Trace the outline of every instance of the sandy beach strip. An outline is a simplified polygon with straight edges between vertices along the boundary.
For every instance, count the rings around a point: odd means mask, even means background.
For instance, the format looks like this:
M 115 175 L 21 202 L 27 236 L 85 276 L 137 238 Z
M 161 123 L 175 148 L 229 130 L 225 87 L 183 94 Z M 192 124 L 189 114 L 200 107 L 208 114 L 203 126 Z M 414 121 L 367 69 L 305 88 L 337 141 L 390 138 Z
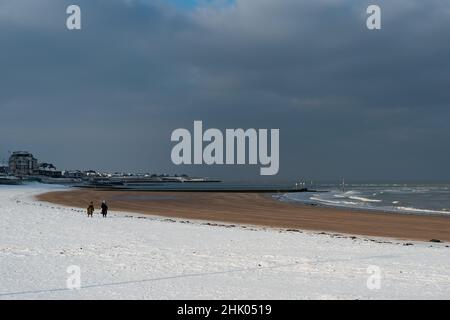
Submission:
M 409 215 L 405 214 L 382 213 L 330 208 L 282 202 L 272 199 L 270 194 L 258 193 L 186 192 L 174 192 L 110 191 L 86 189 L 75 189 L 67 191 L 57 191 L 45 193 L 37 196 L 37 200 L 75 207 L 86 208 L 90 201 L 94 202 L 97 214 L 101 200 L 107 200 L 110 210 L 131 212 L 168 217 L 245 225 L 252 225 L 276 228 L 319 231 L 348 234 L 426 241 L 433 239 L 450 242 L 450 217 Z

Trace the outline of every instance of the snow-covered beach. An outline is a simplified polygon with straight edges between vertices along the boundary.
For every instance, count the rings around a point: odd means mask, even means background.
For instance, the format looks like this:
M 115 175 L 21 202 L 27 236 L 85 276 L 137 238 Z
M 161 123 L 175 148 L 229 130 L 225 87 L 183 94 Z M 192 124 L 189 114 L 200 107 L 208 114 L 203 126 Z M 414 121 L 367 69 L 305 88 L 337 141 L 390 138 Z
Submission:
M 376 238 L 340 236 L 309 231 L 299 232 L 247 227 L 214 226 L 205 223 L 112 211 L 106 220 L 95 214 L 93 219 L 87 219 L 84 210 L 40 202 L 34 199 L 35 195 L 62 187 L 39 185 L 24 186 L 0 186 L 0 299 L 402 299 L 450 299 L 450 249 L 446 243 L 415 242 Z M 79 266 L 81 273 L 81 289 L 67 289 L 68 270 L 69 266 Z

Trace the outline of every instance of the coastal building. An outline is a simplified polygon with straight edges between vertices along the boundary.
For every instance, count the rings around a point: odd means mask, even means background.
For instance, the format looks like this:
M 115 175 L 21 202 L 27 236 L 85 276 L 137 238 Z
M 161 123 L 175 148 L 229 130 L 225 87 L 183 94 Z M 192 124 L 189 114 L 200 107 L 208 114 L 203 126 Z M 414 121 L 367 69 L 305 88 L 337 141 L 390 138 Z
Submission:
M 87 171 L 83 171 L 84 175 L 88 177 L 99 177 L 103 176 L 102 174 L 94 170 L 85 170 Z
M 37 174 L 41 176 L 45 176 L 49 177 L 58 178 L 62 176 L 62 172 L 56 169 L 56 168 L 53 164 L 49 163 L 40 163 L 38 167 Z
M 63 177 L 65 178 L 78 179 L 82 179 L 85 175 L 82 171 L 78 170 L 66 170 L 62 172 Z
M 0 165 L 0 175 L 4 175 L 8 174 L 9 170 L 9 167 L 5 165 L 1 164 Z
M 38 164 L 37 160 L 31 153 L 24 151 L 17 151 L 13 152 L 9 159 L 9 170 L 11 174 L 18 176 L 32 175 L 35 174 L 38 168 Z

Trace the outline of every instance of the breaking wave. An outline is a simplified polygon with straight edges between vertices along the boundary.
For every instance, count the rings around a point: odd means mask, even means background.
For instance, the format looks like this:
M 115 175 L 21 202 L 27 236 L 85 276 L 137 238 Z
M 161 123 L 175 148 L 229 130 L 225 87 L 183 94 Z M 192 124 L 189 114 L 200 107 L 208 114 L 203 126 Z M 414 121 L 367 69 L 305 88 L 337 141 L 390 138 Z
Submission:
M 446 209 L 440 210 L 421 209 L 417 208 L 409 207 L 397 207 L 397 209 L 408 212 L 426 213 L 441 214 L 450 214 Z
M 348 198 L 352 199 L 357 200 L 364 202 L 382 202 L 382 200 L 370 199 L 362 197 L 355 196 L 351 196 Z

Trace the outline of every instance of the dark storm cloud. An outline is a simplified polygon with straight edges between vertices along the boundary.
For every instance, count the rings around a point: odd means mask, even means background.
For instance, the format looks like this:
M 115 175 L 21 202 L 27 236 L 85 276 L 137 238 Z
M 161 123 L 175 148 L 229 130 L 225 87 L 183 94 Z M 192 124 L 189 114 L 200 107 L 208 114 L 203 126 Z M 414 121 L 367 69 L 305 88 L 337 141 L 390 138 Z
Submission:
M 280 128 L 281 161 L 279 178 L 309 177 L 319 179 L 345 177 L 365 179 L 450 179 L 450 172 L 446 167 L 450 159 L 450 89 L 450 4 L 446 1 L 425 1 L 414 0 L 376 1 L 382 7 L 382 31 L 368 31 L 365 26 L 367 1 L 238 0 L 234 5 L 207 6 L 185 9 L 164 1 L 95 1 L 79 0 L 83 17 L 81 32 L 65 30 L 65 7 L 73 2 L 50 0 L 7 0 L 0 3 L 0 145 L 5 156 L 8 149 L 27 148 L 44 160 L 53 161 L 60 167 L 124 170 L 184 172 L 219 177 L 257 178 L 260 169 L 253 167 L 176 167 L 170 164 L 170 132 L 179 127 L 191 128 L 193 120 L 203 120 L 206 127 L 230 128 L 239 127 Z

